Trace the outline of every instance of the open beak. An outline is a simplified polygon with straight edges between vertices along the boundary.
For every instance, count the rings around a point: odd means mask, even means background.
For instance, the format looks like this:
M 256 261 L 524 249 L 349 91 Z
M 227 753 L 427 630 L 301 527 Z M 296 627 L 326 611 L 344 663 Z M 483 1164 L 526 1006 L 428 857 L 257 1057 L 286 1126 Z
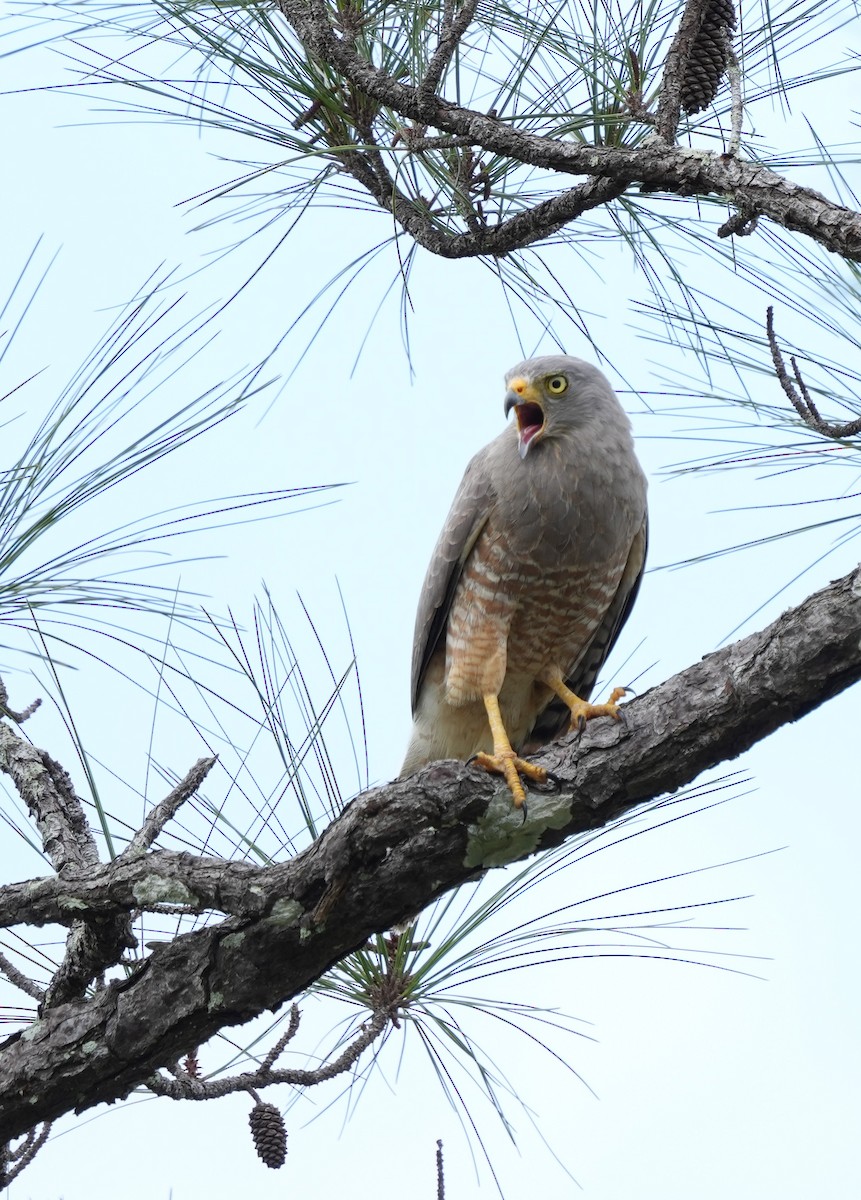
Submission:
M 516 378 L 510 382 L 504 405 L 506 417 L 514 408 L 518 431 L 518 448 L 521 459 L 525 459 L 533 442 L 539 439 L 544 430 L 545 420 L 544 411 L 535 388 L 524 379 Z

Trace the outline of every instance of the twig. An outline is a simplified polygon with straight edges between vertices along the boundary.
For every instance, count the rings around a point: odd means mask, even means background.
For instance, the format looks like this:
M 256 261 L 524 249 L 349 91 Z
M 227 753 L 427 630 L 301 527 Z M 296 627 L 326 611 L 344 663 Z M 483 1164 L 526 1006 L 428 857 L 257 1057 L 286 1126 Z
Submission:
M 384 1031 L 390 1020 L 390 1013 L 384 1009 L 376 1011 L 353 1042 L 332 1062 L 311 1070 L 287 1069 L 274 1069 L 272 1064 L 295 1032 L 299 1021 L 298 1011 L 294 1004 L 289 1028 L 273 1049 L 277 1051 L 270 1062 L 272 1051 L 255 1071 L 214 1080 L 201 1080 L 186 1073 L 180 1068 L 174 1068 L 175 1079 L 169 1079 L 161 1074 L 153 1075 L 144 1082 L 153 1093 L 173 1099 L 203 1101 L 218 1098 L 240 1091 L 248 1091 L 253 1093 L 253 1089 L 284 1083 L 299 1087 L 310 1087 L 331 1079 L 351 1069 L 365 1049 Z
M 261 1070 L 270 1070 L 289 1042 L 295 1035 L 298 1030 L 300 1019 L 300 1012 L 296 1004 L 291 1006 L 290 1018 L 287 1030 L 269 1051 L 261 1064 Z
M 12 984 L 40 1003 L 44 997 L 44 990 L 32 980 L 19 971 L 4 954 L 0 953 L 0 970 Z
M 58 874 L 77 875 L 98 864 L 98 851 L 81 802 L 65 769 L 45 752 L 31 745 L 4 723 L 0 723 L 0 771 L 9 775 L 35 821 L 41 836 L 44 850 Z
M 71 779 L 65 769 L 46 752 L 31 745 L 0 721 L 0 770 L 9 775 L 37 824 L 45 851 L 63 882 L 84 876 L 100 865 L 96 843 Z M 75 919 L 68 933 L 65 957 L 44 993 L 42 1011 L 81 996 L 94 977 L 120 960 L 124 951 L 138 945 L 131 933 L 127 914 L 115 910 L 104 915 Z
M 478 0 L 465 0 L 456 15 L 453 15 L 456 0 L 444 0 L 441 35 L 437 47 L 428 64 L 424 77 L 419 83 L 417 89 L 417 98 L 420 116 L 429 108 L 432 112 L 435 107 L 436 92 L 443 75 L 456 51 L 462 37 L 474 17 Z
M 129 857 L 146 851 L 152 844 L 185 801 L 192 797 L 202 784 L 217 760 L 217 755 L 199 759 L 188 772 L 184 779 L 180 781 L 164 799 L 149 812 L 143 825 L 135 834 L 121 857 Z
M 436 1142 L 437 1190 L 437 1200 L 445 1200 L 444 1170 L 443 1159 L 443 1143 L 441 1139 Z
M 18 712 L 8 707 L 8 693 L 2 678 L 0 678 L 0 717 L 6 717 L 14 721 L 18 724 L 25 722 L 41 705 L 41 698 L 36 699 L 22 711 Z
M 724 31 L 727 53 L 727 73 L 730 85 L 731 97 L 731 135 L 727 153 L 733 156 L 738 155 L 740 149 L 743 117 L 743 102 L 741 88 L 741 77 L 738 60 L 732 47 L 732 30 L 727 26 Z
M 795 378 L 795 383 L 789 376 L 775 334 L 773 320 L 773 306 L 768 306 L 767 311 L 767 336 L 777 377 L 786 395 L 805 424 L 816 432 L 833 439 L 840 440 L 856 436 L 861 432 L 861 418 L 841 423 L 829 422 L 822 418 L 814 401 L 804 381 L 795 358 L 791 355 L 790 360 Z
M 43 1124 L 40 1132 L 36 1135 L 36 1127 L 27 1132 L 23 1144 L 13 1151 L 6 1146 L 3 1167 L 0 1171 L 0 1187 L 6 1188 L 33 1160 L 45 1143 L 50 1133 L 53 1123 L 49 1121 Z M 16 1165 L 10 1167 L 10 1162 Z
M 389 147 L 394 150 L 399 142 L 403 142 L 405 148 L 408 153 L 467 147 L 472 144 L 472 140 L 467 136 L 457 137 L 448 135 L 436 137 L 428 137 L 419 132 L 427 127 L 418 125 L 413 127 L 403 127 L 397 131 Z

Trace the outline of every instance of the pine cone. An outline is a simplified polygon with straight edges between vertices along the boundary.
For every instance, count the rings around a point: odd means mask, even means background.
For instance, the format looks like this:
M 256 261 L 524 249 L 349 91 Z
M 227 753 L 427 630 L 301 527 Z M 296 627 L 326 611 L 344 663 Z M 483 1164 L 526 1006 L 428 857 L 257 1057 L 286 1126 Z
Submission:
M 257 1154 L 267 1166 L 273 1169 L 281 1168 L 286 1158 L 287 1148 L 287 1133 L 280 1111 L 274 1104 L 258 1102 L 249 1115 L 249 1122 L 254 1143 Z
M 699 32 L 692 48 L 681 90 L 681 107 L 687 114 L 692 115 L 706 108 L 714 99 L 727 68 L 729 35 L 736 25 L 736 15 L 733 0 L 711 0 Z

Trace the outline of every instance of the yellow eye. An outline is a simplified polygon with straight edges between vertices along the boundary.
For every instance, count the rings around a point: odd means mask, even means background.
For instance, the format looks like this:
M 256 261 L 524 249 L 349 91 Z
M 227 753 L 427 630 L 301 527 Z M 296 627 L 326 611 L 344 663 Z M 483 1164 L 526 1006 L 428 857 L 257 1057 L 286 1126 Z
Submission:
M 558 375 L 547 378 L 546 386 L 549 393 L 557 396 L 562 394 L 568 389 L 568 382 L 566 377 L 562 375 Z

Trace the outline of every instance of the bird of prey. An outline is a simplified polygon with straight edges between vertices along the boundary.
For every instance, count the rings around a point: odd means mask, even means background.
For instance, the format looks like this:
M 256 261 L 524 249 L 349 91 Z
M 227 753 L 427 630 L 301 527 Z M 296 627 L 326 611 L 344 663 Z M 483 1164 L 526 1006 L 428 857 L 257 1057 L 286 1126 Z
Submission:
M 523 361 L 506 374 L 505 414 L 514 409 L 515 421 L 471 459 L 429 563 L 417 611 L 412 668 L 413 732 L 400 775 L 409 775 L 426 763 L 445 758 L 471 759 L 505 777 L 517 808 L 525 804 L 524 778 L 542 782 L 547 772 L 521 757 L 593 716 L 618 716 L 618 701 L 625 689 L 615 689 L 606 704 L 587 703 L 597 676 L 631 610 L 643 572 L 647 543 L 646 480 L 635 455 L 629 421 L 607 379 L 595 366 L 576 358 L 556 354 Z

